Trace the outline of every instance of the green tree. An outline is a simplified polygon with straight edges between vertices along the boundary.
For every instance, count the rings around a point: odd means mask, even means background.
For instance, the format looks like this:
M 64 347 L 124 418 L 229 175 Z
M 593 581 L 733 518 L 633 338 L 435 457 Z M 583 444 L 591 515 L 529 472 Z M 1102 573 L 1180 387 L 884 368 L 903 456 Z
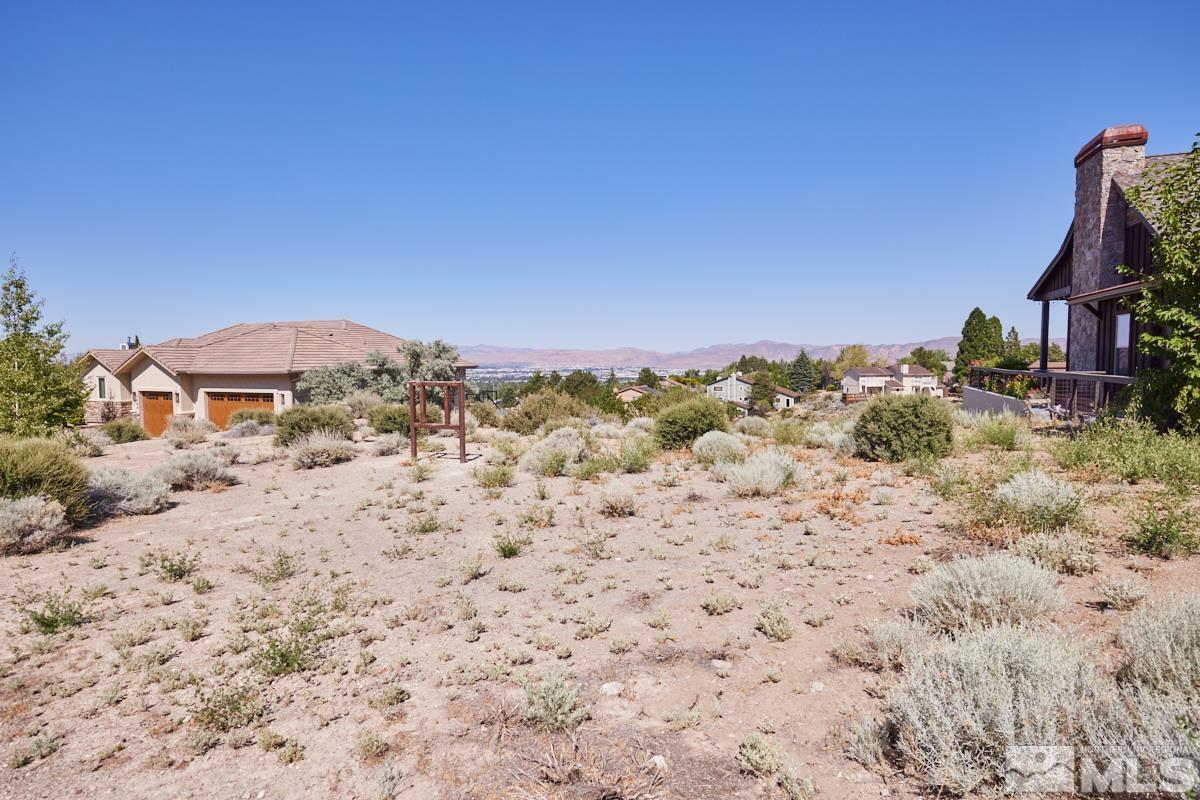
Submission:
M 1002 357 L 1003 345 L 1002 327 L 996 317 L 988 318 L 980 308 L 976 307 L 970 313 L 964 324 L 955 361 L 954 376 L 960 384 L 965 382 L 972 364 L 980 364 L 991 359 Z
M 1143 328 L 1139 341 L 1140 349 L 1145 355 L 1163 360 L 1165 366 L 1141 371 L 1135 390 L 1141 410 L 1162 427 L 1177 427 L 1200 434 L 1200 133 L 1190 152 L 1178 161 L 1149 168 L 1142 184 L 1130 190 L 1128 199 L 1156 228 L 1150 245 L 1156 274 L 1132 306 Z M 1118 269 L 1133 280 L 1147 277 L 1124 265 Z
M 614 369 L 610 367 L 608 375 L 605 381 L 605 386 L 610 390 L 616 390 L 619 386 L 619 382 Z
M 540 370 L 534 370 L 522 385 L 519 391 L 521 397 L 539 393 L 547 387 L 547 379 Z
M 654 388 L 659 387 L 661 378 L 650 368 L 644 367 L 638 372 L 637 381 L 637 385 L 645 385 Z
M 753 410 L 764 413 L 773 409 L 775 395 L 775 384 L 769 371 L 763 370 L 751 376 L 754 382 L 749 393 L 748 401 Z
M 67 338 L 62 322 L 42 324 L 43 303 L 29 287 L 24 272 L 19 269 L 13 256 L 0 291 L 0 365 L 0 432 L 22 436 L 45 436 L 69 426 L 82 423 L 85 404 L 90 391 L 82 382 L 80 364 L 65 362 L 63 355 Z
M 832 367 L 833 377 L 839 381 L 846 371 L 855 367 L 873 366 L 875 362 L 865 344 L 853 344 L 842 349 L 833 363 Z
M 946 351 L 939 349 L 929 349 L 922 346 L 913 349 L 909 355 L 900 359 L 900 364 L 911 364 L 921 366 L 929 370 L 940 379 L 946 371 L 945 364 L 951 360 Z
M 318 404 L 339 402 L 354 391 L 371 391 L 391 403 L 408 402 L 408 383 L 413 380 L 446 381 L 455 379 L 453 364 L 457 357 L 457 349 L 440 339 L 427 344 L 416 340 L 409 340 L 397 351 L 404 357 L 399 361 L 379 351 L 373 351 L 368 354 L 365 364 L 357 362 L 341 362 L 307 371 L 296 383 L 296 391 L 304 401 Z M 430 389 L 428 396 L 440 401 L 441 393 Z
M 1008 334 L 1004 337 L 1003 356 L 1011 358 L 1021 358 L 1023 354 L 1023 348 L 1019 334 L 1015 326 L 1010 328 Z
M 817 378 L 813 363 L 806 351 L 801 349 L 789 366 L 789 385 L 792 390 L 803 393 L 808 393 L 813 391 L 816 385 Z
M 595 375 L 589 371 L 575 370 L 570 373 L 561 381 L 560 390 L 585 402 L 593 403 L 599 394 L 605 393 L 612 394 L 612 392 L 601 385 Z

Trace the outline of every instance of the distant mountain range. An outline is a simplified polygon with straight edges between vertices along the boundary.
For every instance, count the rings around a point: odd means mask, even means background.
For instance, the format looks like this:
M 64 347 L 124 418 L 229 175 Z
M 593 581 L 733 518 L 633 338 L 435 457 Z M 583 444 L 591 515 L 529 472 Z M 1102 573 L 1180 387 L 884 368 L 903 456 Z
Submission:
M 461 346 L 459 350 L 461 356 L 484 367 L 513 367 L 563 369 L 578 367 L 607 368 L 633 368 L 648 367 L 660 369 L 720 369 L 735 361 L 743 355 L 761 356 L 770 360 L 792 360 L 802 348 L 814 358 L 833 359 L 846 344 L 794 344 L 765 340 L 757 342 L 719 344 L 681 352 L 665 353 L 630 347 L 600 350 L 519 348 L 488 345 Z M 961 337 L 950 336 L 920 342 L 866 345 L 873 356 L 891 363 L 907 355 L 917 347 L 944 350 L 953 358 Z M 1066 339 L 1052 339 L 1062 345 Z

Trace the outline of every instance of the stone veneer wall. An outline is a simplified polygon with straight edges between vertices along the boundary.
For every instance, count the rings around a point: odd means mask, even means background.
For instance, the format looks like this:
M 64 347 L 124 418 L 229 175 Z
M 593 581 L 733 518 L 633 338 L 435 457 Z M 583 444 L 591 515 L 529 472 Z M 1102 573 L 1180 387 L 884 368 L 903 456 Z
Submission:
M 132 403 L 128 401 L 92 400 L 86 402 L 84 412 L 84 424 L 89 425 L 97 425 L 118 418 L 130 416 L 132 412 Z

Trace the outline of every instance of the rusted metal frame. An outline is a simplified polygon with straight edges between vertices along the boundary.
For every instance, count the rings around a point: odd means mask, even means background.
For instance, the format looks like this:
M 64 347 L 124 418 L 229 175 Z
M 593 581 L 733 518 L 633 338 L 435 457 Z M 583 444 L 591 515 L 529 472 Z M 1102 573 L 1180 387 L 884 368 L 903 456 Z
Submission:
M 410 452 L 413 459 L 417 459 L 417 430 L 454 430 L 458 433 L 459 443 L 459 460 L 464 464 L 466 460 L 465 437 L 465 415 L 466 393 L 465 381 L 414 381 L 409 383 L 410 431 Z M 427 395 L 427 387 L 445 388 L 442 410 L 442 422 L 428 422 Z M 456 389 L 458 408 L 458 420 L 453 422 L 451 398 Z

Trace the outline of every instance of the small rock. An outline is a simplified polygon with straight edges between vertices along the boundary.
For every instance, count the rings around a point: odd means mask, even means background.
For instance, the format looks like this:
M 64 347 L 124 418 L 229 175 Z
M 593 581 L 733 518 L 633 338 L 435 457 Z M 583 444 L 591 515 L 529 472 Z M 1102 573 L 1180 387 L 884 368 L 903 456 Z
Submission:
M 600 688 L 600 693 L 609 696 L 617 696 L 625 689 L 624 684 L 620 682 L 610 682 L 603 684 Z
M 657 771 L 662 772 L 666 772 L 668 767 L 666 759 L 661 754 L 656 754 L 647 761 L 648 765 Z
M 820 681 L 813 681 L 810 685 L 810 691 L 815 693 L 824 691 L 825 687 L 824 683 Z
M 714 659 L 710 662 L 712 667 L 718 670 L 726 670 L 732 667 L 732 663 L 722 659 Z

